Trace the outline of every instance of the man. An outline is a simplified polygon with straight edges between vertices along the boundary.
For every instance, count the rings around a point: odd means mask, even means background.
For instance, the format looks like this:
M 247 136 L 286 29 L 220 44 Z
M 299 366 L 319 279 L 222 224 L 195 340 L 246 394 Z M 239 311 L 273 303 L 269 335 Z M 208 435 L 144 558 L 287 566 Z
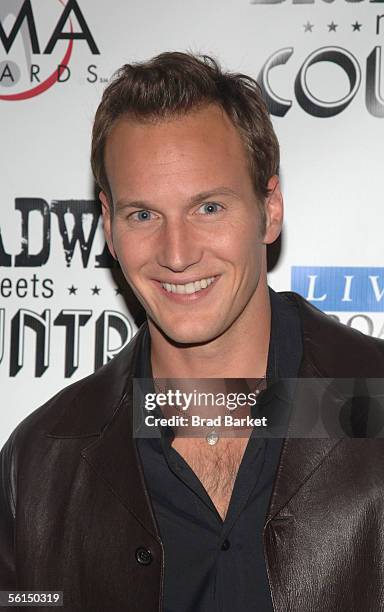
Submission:
M 2 451 L 2 494 L 0 500 L 0 587 L 4 589 L 64 591 L 64 610 L 195 612 L 199 611 L 356 612 L 384 609 L 384 458 L 382 440 L 321 437 L 311 438 L 262 436 L 250 427 L 231 437 L 207 426 L 199 438 L 159 424 L 158 437 L 138 437 L 135 416 L 140 420 L 141 408 L 135 398 L 133 379 L 147 379 L 152 391 L 165 391 L 163 381 L 211 379 L 238 389 L 269 386 L 259 394 L 259 406 L 271 420 L 284 414 L 292 398 L 280 379 L 354 379 L 383 377 L 384 343 L 340 325 L 292 293 L 275 294 L 267 285 L 266 246 L 279 237 L 284 209 L 278 180 L 279 148 L 265 106 L 255 82 L 250 77 L 222 72 L 213 60 L 180 53 L 165 53 L 146 63 L 123 66 L 106 90 L 97 112 L 93 131 L 92 166 L 100 191 L 106 240 L 148 318 L 128 347 L 95 374 L 67 388 L 20 424 Z

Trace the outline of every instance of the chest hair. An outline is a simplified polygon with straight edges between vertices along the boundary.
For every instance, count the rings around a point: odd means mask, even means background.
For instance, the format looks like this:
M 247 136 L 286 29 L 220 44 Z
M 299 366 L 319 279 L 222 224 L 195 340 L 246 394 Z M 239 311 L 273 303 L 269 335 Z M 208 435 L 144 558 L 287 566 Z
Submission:
M 248 438 L 221 438 L 217 445 L 209 446 L 205 440 L 199 439 L 175 438 L 172 445 L 189 465 L 201 482 L 210 497 L 223 521 L 227 511 L 240 464 L 248 441 Z

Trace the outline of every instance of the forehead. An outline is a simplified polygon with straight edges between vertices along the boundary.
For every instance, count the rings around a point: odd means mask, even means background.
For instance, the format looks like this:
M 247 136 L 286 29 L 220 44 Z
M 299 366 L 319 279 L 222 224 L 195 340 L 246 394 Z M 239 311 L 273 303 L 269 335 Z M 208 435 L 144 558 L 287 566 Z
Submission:
M 214 187 L 215 182 L 223 183 L 223 179 L 233 187 L 245 181 L 250 180 L 247 153 L 239 132 L 222 108 L 216 105 L 211 105 L 192 111 L 184 115 L 155 121 L 139 121 L 128 117 L 118 120 L 112 129 L 107 139 L 105 151 L 105 164 L 108 178 L 114 198 L 125 185 L 129 184 L 130 189 L 143 188 L 150 190 L 151 185 L 158 188 L 177 181 L 181 190 L 183 184 L 187 190 L 189 183 L 201 182 L 201 189 Z

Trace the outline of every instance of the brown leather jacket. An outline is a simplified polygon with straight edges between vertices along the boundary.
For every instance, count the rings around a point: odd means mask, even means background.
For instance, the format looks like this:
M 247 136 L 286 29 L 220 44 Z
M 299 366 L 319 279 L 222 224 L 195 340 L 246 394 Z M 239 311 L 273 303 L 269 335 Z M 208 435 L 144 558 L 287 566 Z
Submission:
M 68 387 L 24 420 L 15 430 L 1 453 L 0 522 L 0 589 L 39 590 L 64 590 L 64 611 L 115 612 L 154 612 L 162 609 L 163 547 L 156 528 L 131 433 L 132 373 L 142 331 L 139 331 L 128 347 L 105 366 L 87 378 Z M 377 612 L 384 609 L 384 443 L 382 439 L 287 439 L 284 443 L 264 530 L 265 556 L 275 612 Z M 384 342 L 365 336 L 338 323 L 311 306 L 296 294 L 284 293 L 285 297 L 298 303 L 302 324 L 304 350 L 300 377 L 384 377 Z

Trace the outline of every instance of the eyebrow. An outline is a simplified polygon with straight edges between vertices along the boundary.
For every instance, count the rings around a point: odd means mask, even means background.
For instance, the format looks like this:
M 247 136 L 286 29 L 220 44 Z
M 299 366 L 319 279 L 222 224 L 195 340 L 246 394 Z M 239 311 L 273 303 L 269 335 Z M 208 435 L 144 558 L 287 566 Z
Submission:
M 189 204 L 196 204 L 203 201 L 208 199 L 214 196 L 222 195 L 234 197 L 240 200 L 240 194 L 230 188 L 224 186 L 200 192 L 193 196 L 189 200 Z M 116 208 L 150 208 L 154 205 L 150 201 L 144 200 L 138 200 L 128 201 L 125 199 L 121 199 L 116 202 Z

